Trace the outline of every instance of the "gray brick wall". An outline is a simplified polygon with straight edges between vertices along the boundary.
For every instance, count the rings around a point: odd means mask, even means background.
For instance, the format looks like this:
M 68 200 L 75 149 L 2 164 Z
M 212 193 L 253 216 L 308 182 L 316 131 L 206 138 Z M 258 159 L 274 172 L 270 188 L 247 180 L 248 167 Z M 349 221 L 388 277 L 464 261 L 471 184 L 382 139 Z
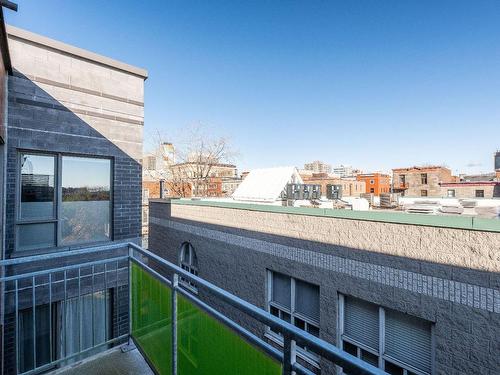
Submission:
M 265 220 L 273 220 L 272 226 L 281 225 L 291 231 L 296 219 L 313 227 L 319 226 L 314 217 L 293 218 L 287 215 L 254 212 L 250 214 L 244 210 L 212 209 L 204 206 L 197 219 L 192 212 L 200 207 L 172 205 L 153 201 L 150 206 L 149 248 L 171 262 L 177 263 L 181 242 L 190 241 L 195 248 L 198 258 L 200 276 L 264 309 L 266 302 L 266 269 L 273 270 L 320 285 L 320 318 L 321 338 L 336 344 L 337 328 L 337 302 L 339 293 L 356 297 L 433 322 L 435 342 L 435 374 L 498 374 L 500 369 L 500 316 L 491 297 L 499 294 L 487 272 L 461 270 L 453 280 L 455 266 L 428 264 L 420 260 L 381 254 L 382 250 L 370 252 L 355 248 L 308 240 L 309 231 L 293 237 L 271 232 Z M 217 306 L 261 337 L 265 328 L 223 305 Z M 446 295 L 443 285 L 461 285 L 460 292 L 452 296 L 450 289 Z M 422 284 L 409 282 L 408 274 L 427 281 L 425 292 Z M 323 373 L 333 373 L 333 367 L 323 362 Z M 323 231 L 335 231 L 337 227 L 325 228 L 326 223 L 321 221 Z M 235 222 L 246 222 L 246 229 L 238 228 Z M 441 235 L 450 236 L 445 230 L 440 229 Z M 462 296 L 462 283 L 466 292 Z M 353 229 L 349 234 L 357 236 Z
M 141 166 L 144 106 L 144 77 L 129 73 L 34 42 L 10 35 L 9 43 L 14 75 L 9 77 L 8 96 L 8 122 L 6 192 L 5 248 L 7 257 L 15 253 L 17 181 L 19 172 L 18 165 L 18 152 L 23 151 L 44 152 L 83 156 L 105 157 L 112 160 L 112 196 L 113 202 L 112 241 L 140 241 L 141 231 L 141 212 L 142 170 Z M 128 282 L 122 280 L 113 300 L 113 333 L 120 334 L 128 331 Z M 15 328 L 11 317 L 6 319 L 5 352 L 6 374 L 15 373 L 15 349 L 14 340 Z M 88 255 L 72 261 L 90 261 L 103 255 Z M 44 265 L 48 268 L 61 264 L 62 260 Z M 68 295 L 76 291 L 69 286 Z M 10 273 L 17 273 L 20 269 L 11 269 Z

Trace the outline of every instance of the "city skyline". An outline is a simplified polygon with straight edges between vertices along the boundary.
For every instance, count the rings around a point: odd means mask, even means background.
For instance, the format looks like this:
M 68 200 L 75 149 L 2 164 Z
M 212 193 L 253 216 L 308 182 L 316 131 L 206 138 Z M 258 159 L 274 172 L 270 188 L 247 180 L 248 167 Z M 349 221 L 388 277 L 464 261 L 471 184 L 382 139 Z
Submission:
M 244 170 L 268 166 L 291 165 L 301 166 L 309 160 L 320 159 L 332 164 L 348 164 L 366 171 L 389 171 L 393 168 L 425 164 L 445 164 L 455 173 L 492 172 L 491 156 L 500 146 L 493 135 L 498 133 L 500 110 L 497 88 L 500 84 L 499 55 L 496 48 L 500 41 L 496 15 L 500 10 L 500 3 L 493 1 L 467 2 L 411 3 L 343 4 L 336 2 L 326 4 L 284 3 L 177 3 L 149 2 L 147 8 L 136 2 L 124 1 L 119 8 L 110 3 L 53 1 L 41 2 L 19 1 L 20 12 L 5 15 L 8 23 L 121 60 L 148 67 L 151 79 L 146 81 L 145 134 L 158 128 L 174 134 L 189 124 L 200 123 L 209 126 L 218 134 L 228 136 L 243 156 L 235 162 Z

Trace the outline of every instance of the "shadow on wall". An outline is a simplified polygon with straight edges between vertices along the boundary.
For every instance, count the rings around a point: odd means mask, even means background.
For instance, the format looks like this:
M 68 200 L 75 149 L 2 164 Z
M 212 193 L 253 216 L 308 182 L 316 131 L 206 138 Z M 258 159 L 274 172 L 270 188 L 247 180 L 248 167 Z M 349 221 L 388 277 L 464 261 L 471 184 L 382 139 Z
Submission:
M 18 160 L 20 151 L 59 153 L 77 156 L 90 156 L 108 158 L 112 160 L 111 167 L 112 183 L 111 188 L 113 209 L 109 224 L 110 228 L 111 240 L 137 240 L 141 235 L 141 194 L 142 168 L 140 163 L 123 150 L 112 140 L 101 133 L 77 115 L 89 116 L 99 127 L 106 127 L 110 134 L 116 134 L 121 140 L 124 134 L 129 133 L 133 136 L 142 133 L 138 128 L 136 133 L 134 127 L 143 126 L 138 121 L 102 113 L 101 108 L 72 109 L 56 99 L 30 79 L 14 69 L 14 75 L 9 78 L 8 115 L 8 148 L 7 161 L 8 175 L 6 191 L 6 253 L 8 257 L 15 251 L 16 223 L 17 217 L 16 208 L 17 190 L 16 182 L 19 171 Z M 100 219 L 100 215 L 90 208 L 87 212 L 88 218 L 79 222 L 81 232 Z M 129 146 L 136 154 L 138 149 L 142 150 L 142 138 L 139 143 L 136 138 L 122 143 L 124 148 Z M 82 94 L 76 90 L 74 97 L 68 88 L 68 103 Z M 58 250 L 78 247 L 78 245 L 59 246 Z M 93 197 L 82 197 L 82 201 L 94 201 Z M 84 175 L 88 171 L 82 170 L 77 172 Z

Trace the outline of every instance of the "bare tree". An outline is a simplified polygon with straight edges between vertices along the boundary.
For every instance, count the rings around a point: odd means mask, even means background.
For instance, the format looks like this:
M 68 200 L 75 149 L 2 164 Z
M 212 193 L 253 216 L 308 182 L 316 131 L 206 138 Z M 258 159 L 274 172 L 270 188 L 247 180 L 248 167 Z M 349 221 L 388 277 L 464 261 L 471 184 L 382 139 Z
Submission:
M 152 136 L 149 141 L 151 149 L 149 156 L 155 159 L 155 168 L 145 169 L 147 176 L 156 180 L 162 179 L 166 181 L 167 186 L 173 195 L 184 197 L 192 194 L 196 196 L 206 196 L 208 192 L 208 186 L 217 165 L 232 163 L 238 155 L 233 149 L 229 140 L 224 137 L 216 137 L 205 128 L 201 126 L 194 126 L 184 131 L 178 142 L 174 142 L 175 150 L 158 129 Z

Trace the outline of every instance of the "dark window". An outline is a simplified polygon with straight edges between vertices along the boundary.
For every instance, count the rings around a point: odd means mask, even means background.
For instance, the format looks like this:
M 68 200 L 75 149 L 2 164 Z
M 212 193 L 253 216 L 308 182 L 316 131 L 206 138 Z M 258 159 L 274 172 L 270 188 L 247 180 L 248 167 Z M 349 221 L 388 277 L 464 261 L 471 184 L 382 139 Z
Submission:
M 421 190 L 421 196 L 424 197 L 428 196 L 428 191 L 426 190 Z
M 374 188 L 370 188 L 370 193 L 374 193 Z
M 421 176 L 421 184 L 425 185 L 428 184 L 428 178 L 427 173 L 422 173 Z
M 16 251 L 32 251 L 66 245 L 106 241 L 111 239 L 111 161 L 106 159 L 75 157 L 56 155 L 48 155 L 20 153 L 20 178 L 17 228 L 16 233 Z
M 475 193 L 475 197 L 482 198 L 484 198 L 484 190 L 476 190 Z

